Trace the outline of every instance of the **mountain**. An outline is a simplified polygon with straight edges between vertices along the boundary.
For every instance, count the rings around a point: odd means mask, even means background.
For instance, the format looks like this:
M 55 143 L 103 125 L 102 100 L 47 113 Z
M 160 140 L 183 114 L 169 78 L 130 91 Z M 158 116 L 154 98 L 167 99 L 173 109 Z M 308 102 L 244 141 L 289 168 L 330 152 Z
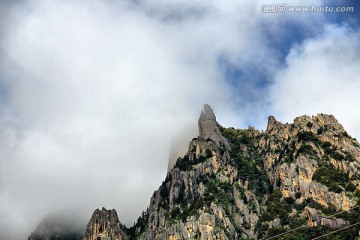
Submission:
M 124 231 L 126 231 L 125 226 L 122 225 L 119 220 L 116 212 L 114 209 L 110 210 L 107 210 L 103 207 L 102 210 L 96 209 L 93 214 L 87 226 L 85 235 L 84 235 L 83 239 L 90 240 L 107 240 L 105 239 L 114 240 L 128 240 L 129 238 Z
M 360 239 L 360 182 L 360 146 L 356 139 L 352 138 L 332 115 L 303 116 L 296 118 L 292 124 L 278 122 L 273 116 L 269 116 L 267 130 L 260 132 L 251 127 L 247 129 L 224 128 L 216 120 L 216 116 L 209 105 L 204 105 L 198 122 L 200 135 L 190 142 L 188 151 L 183 157 L 178 159 L 175 165 L 168 173 L 166 178 L 152 196 L 147 210 L 143 212 L 133 227 L 126 229 L 118 220 L 115 210 L 110 211 L 114 218 L 114 222 L 103 223 L 93 216 L 88 225 L 83 239 L 138 239 L 142 240 L 163 239 L 173 240 L 184 239 L 265 239 L 281 234 L 277 239 L 309 239 L 339 230 L 322 239 Z M 102 230 L 106 229 L 106 235 L 98 229 L 101 224 Z M 103 209 L 104 215 L 109 214 L 109 210 Z M 108 233 L 122 233 L 117 235 Z
M 35 230 L 28 238 L 28 240 L 81 240 L 84 232 L 84 227 L 81 223 L 82 219 L 71 211 L 65 211 L 59 214 L 59 212 L 47 215 L 39 224 Z M 69 221 L 70 218 L 73 221 Z

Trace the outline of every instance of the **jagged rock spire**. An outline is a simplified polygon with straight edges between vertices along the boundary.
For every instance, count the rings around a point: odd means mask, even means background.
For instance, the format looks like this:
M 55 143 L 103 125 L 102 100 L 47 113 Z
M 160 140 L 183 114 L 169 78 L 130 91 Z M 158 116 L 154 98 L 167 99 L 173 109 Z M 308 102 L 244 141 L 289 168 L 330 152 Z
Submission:
M 224 145 L 225 147 L 229 148 L 229 145 L 227 139 L 223 137 L 218 127 L 218 124 L 216 120 L 216 117 L 212 109 L 208 104 L 204 104 L 203 109 L 201 113 L 198 121 L 199 131 L 199 137 L 206 139 L 210 139 L 214 141 L 218 146 Z
M 119 220 L 115 209 L 109 210 L 102 208 L 102 210 L 96 209 L 93 214 L 87 226 L 86 232 L 82 240 L 99 240 L 97 239 L 106 240 L 114 240 L 112 239 L 121 240 L 126 240 L 128 239 Z

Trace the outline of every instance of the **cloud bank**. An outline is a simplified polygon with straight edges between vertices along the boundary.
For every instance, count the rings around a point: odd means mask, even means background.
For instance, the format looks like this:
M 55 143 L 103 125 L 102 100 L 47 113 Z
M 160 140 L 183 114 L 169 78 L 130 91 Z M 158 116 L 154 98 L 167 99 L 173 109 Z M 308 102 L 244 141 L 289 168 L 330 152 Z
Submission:
M 286 60 L 286 67 L 282 70 L 278 72 L 270 89 L 271 103 L 274 114 L 285 121 L 291 121 L 297 116 L 305 114 L 311 115 L 315 115 L 320 112 L 324 113 L 333 114 L 353 136 L 360 137 L 360 127 L 359 123 L 360 115 L 357 109 L 360 103 L 360 98 L 358 93 L 360 88 L 360 81 L 358 76 L 360 76 L 360 31 L 350 28 L 346 25 L 334 25 L 330 24 L 325 27 L 324 32 L 316 37 L 306 40 L 301 44 L 293 47 Z

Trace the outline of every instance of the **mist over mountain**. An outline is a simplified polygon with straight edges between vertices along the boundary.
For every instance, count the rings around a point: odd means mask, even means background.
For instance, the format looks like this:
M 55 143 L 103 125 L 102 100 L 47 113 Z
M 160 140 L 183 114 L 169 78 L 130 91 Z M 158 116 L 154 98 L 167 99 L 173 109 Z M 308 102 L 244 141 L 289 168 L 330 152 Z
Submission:
M 350 136 L 334 116 L 325 114 L 297 117 L 291 124 L 278 122 L 273 116 L 269 116 L 267 130 L 260 132 L 251 126 L 247 129 L 224 128 L 217 122 L 215 114 L 209 105 L 205 104 L 198 121 L 199 136 L 191 140 L 187 153 L 183 157 L 179 157 L 158 189 L 153 194 L 146 210 L 142 212 L 134 226 L 128 227 L 122 224 L 115 210 L 97 209 L 92 216 L 83 235 L 83 240 L 141 239 L 145 240 L 160 239 L 267 239 L 273 237 L 280 239 L 310 239 L 330 234 L 333 239 L 360 239 L 360 146 L 357 140 Z M 48 239 L 47 231 L 42 230 L 43 222 L 32 235 L 39 237 L 30 239 Z
M 29 240 L 52 239 L 68 239 L 66 240 L 75 239 L 81 239 L 84 233 L 85 225 L 85 220 L 83 216 L 79 215 L 79 210 L 73 209 L 68 209 L 60 212 L 56 212 L 46 215 L 43 219 L 38 225 L 36 229 L 32 232 L 28 238 Z

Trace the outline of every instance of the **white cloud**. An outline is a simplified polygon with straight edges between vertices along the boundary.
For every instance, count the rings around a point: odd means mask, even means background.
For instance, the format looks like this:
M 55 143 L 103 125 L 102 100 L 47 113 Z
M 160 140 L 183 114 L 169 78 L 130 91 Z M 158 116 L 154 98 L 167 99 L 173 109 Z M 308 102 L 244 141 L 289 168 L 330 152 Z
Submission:
M 360 33 L 343 25 L 327 25 L 323 34 L 308 40 L 293 48 L 287 59 L 287 64 L 286 68 L 278 72 L 271 90 L 271 100 L 275 116 L 279 116 L 279 120 L 287 121 L 291 122 L 297 116 L 306 114 L 311 115 L 322 113 L 333 114 L 344 126 L 350 134 L 358 138 L 360 137 L 360 127 L 358 123 L 360 118 L 360 114 L 357 110 L 360 103 L 359 91 L 360 87 L 360 81 L 358 77 L 360 74 Z
M 93 209 L 101 207 L 116 208 L 123 222 L 131 224 L 146 207 L 152 193 L 165 177 L 172 141 L 179 138 L 179 149 L 197 134 L 194 127 L 179 133 L 184 127 L 197 125 L 197 118 L 203 103 L 208 102 L 226 109 L 227 89 L 216 79 L 220 77 L 211 67 L 207 67 L 208 57 L 203 55 L 196 67 L 187 62 L 194 46 L 184 47 L 181 39 L 177 39 L 167 32 L 167 26 L 140 13 L 121 6 L 118 11 L 113 11 L 106 5 L 95 2 L 86 7 L 79 2 L 40 2 L 37 6 L 24 5 L 13 11 L 22 16 L 2 40 L 2 69 L 1 82 L 6 90 L 6 102 L 2 103 L 1 122 L 1 169 L 0 179 L 1 217 L 9 222 L 9 226 L 2 224 L 0 234 L 7 239 L 25 238 L 46 213 L 65 208 L 83 207 L 88 219 Z
M 169 156 L 181 150 L 196 133 L 197 118 L 203 103 L 212 104 L 220 122 L 226 125 L 242 126 L 251 108 L 236 109 L 238 102 L 243 103 L 247 100 L 240 96 L 236 100 L 218 65 L 219 58 L 223 57 L 236 66 L 256 65 L 271 73 L 278 69 L 278 55 L 264 36 L 264 32 L 279 34 L 285 32 L 277 25 L 282 21 L 304 21 L 305 26 L 310 26 L 315 17 L 295 18 L 291 15 L 265 15 L 260 12 L 262 1 L 175 1 L 170 4 L 166 1 L 140 1 L 137 5 L 116 1 L 53 1 L 24 1 L 9 8 L 5 19 L 6 25 L 1 25 L 0 52 L 0 148 L 0 217 L 7 220 L 9 226 L 0 224 L 0 236 L 9 239 L 25 238 L 35 227 L 45 213 L 65 208 L 81 208 L 88 219 L 93 210 L 103 206 L 117 209 L 120 219 L 129 226 L 147 205 L 153 191 L 158 187 L 165 176 Z

